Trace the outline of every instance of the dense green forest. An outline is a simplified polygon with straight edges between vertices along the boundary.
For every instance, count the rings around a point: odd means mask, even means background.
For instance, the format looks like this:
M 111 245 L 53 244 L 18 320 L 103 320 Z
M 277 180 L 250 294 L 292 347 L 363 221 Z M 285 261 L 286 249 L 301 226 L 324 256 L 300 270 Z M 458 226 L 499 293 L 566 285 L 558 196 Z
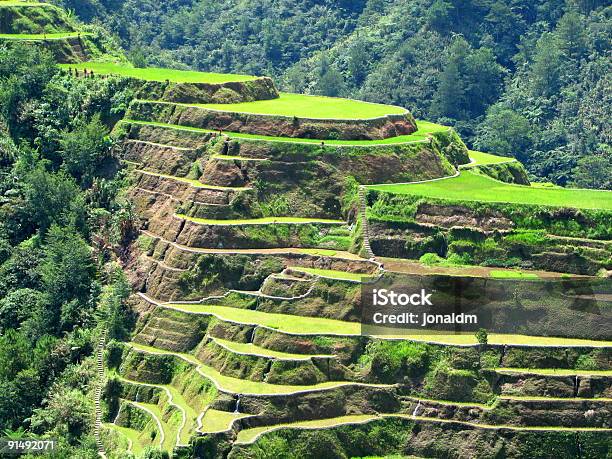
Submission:
M 96 376 L 93 351 L 99 331 L 108 325 L 112 335 L 120 337 L 130 324 L 124 301 L 129 293 L 129 285 L 116 260 L 121 242 L 132 235 L 134 217 L 127 202 L 122 201 L 119 192 L 126 179 L 118 173 L 107 124 L 126 108 L 131 94 L 118 79 L 76 79 L 61 73 L 51 55 L 40 48 L 17 46 L 0 48 L 0 322 L 0 432 L 12 438 L 44 434 L 60 439 L 59 457 L 98 457 L 91 422 L 93 407 L 91 380 Z
M 612 9 L 605 0 L 388 0 L 332 1 L 259 0 L 250 2 L 194 0 L 57 0 L 84 19 L 100 21 L 119 36 L 135 64 L 198 68 L 202 70 L 270 75 L 278 79 L 285 90 L 317 94 L 346 96 L 406 106 L 418 117 L 453 125 L 473 148 L 515 157 L 524 162 L 533 176 L 564 185 L 609 189 L 612 166 L 611 135 L 608 119 L 610 113 Z

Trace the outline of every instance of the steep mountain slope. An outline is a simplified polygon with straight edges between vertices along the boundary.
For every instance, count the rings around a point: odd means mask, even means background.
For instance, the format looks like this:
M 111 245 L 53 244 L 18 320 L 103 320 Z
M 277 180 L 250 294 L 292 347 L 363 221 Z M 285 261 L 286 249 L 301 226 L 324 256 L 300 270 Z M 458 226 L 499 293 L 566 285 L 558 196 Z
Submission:
M 417 117 L 435 120 L 455 127 L 470 146 L 498 154 L 515 156 L 522 160 L 532 175 L 563 185 L 574 182 L 581 187 L 610 188 L 611 163 L 609 130 L 597 120 L 609 118 L 612 109 L 604 88 L 610 85 L 610 9 L 606 1 L 510 1 L 409 0 L 350 2 L 268 0 L 259 2 L 236 2 L 178 1 L 158 3 L 145 0 L 63 2 L 88 18 L 94 15 L 112 27 L 139 62 L 165 66 L 185 64 L 199 70 L 248 73 L 276 77 L 284 90 L 355 97 L 409 107 Z M 501 132 L 496 128 L 502 124 L 507 127 Z

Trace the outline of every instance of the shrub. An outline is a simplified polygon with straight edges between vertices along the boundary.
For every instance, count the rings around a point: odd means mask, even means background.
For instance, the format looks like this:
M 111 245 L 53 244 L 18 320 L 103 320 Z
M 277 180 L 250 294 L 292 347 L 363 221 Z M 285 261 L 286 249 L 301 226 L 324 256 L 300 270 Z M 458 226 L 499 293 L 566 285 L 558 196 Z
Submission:
M 485 346 L 488 344 L 488 334 L 486 329 L 482 328 L 480 328 L 475 334 L 475 336 L 480 345 Z
M 596 361 L 591 355 L 586 354 L 580 356 L 577 360 L 575 364 L 575 369 L 584 370 L 596 370 L 601 368 Z
M 426 344 L 407 341 L 396 342 L 392 341 L 372 341 L 367 345 L 365 354 L 362 357 L 360 363 L 363 365 L 369 364 L 371 373 L 384 382 L 394 383 L 403 376 L 408 376 L 413 377 L 423 374 L 428 368 L 431 358 L 430 347 Z
M 428 266 L 437 265 L 443 264 L 445 260 L 437 254 L 435 253 L 426 253 L 420 257 L 419 262 L 420 262 Z

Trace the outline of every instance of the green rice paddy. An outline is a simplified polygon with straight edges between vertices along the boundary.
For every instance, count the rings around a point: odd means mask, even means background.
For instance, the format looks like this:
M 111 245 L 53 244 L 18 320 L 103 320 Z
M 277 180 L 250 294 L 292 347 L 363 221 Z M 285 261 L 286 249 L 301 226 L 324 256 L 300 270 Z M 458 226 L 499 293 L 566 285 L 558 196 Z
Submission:
M 227 431 L 234 420 L 250 416 L 247 414 L 222 411 L 212 409 L 208 409 L 202 419 L 202 426 L 200 430 L 203 433 L 214 433 Z
M 79 65 L 79 69 L 82 67 L 95 72 L 93 73 L 123 76 L 148 81 L 166 82 L 166 80 L 177 83 L 204 83 L 217 84 L 229 82 L 238 82 L 251 81 L 257 78 L 249 75 L 223 74 L 193 71 L 149 67 L 151 68 L 138 68 L 130 67 L 126 64 L 113 63 L 109 62 L 87 62 Z M 65 68 L 74 67 L 74 64 L 61 64 L 60 67 Z
M 351 415 L 334 418 L 330 418 L 279 424 L 272 426 L 257 427 L 243 430 L 238 433 L 236 443 L 241 444 L 246 444 L 251 443 L 258 439 L 261 435 L 280 429 L 289 429 L 293 428 L 302 429 L 322 429 L 349 424 L 364 423 L 379 419 L 388 418 L 401 418 L 418 421 L 427 422 L 455 424 L 464 425 L 482 429 L 499 429 L 501 428 L 518 431 L 566 431 L 570 432 L 575 431 L 610 431 L 612 429 L 602 428 L 580 427 L 564 427 L 550 426 L 534 427 L 506 425 L 502 424 L 498 425 L 477 422 L 461 421 L 434 417 L 414 416 L 407 414 L 380 414 L 378 415 Z
M 183 177 L 173 176 L 149 171 L 140 169 L 136 169 L 137 172 L 172 180 L 188 184 L 193 187 L 206 189 L 219 190 L 246 190 L 250 188 L 244 187 L 228 187 L 212 185 L 204 184 L 194 179 L 190 179 Z
M 356 384 L 346 381 L 332 381 L 319 383 L 311 385 L 294 385 L 272 384 L 225 376 L 217 370 L 204 364 L 196 359 L 193 355 L 173 352 L 142 345 L 132 342 L 128 345 L 138 351 L 152 354 L 163 355 L 174 355 L 191 363 L 197 367 L 197 372 L 215 382 L 222 391 L 233 393 L 262 395 L 269 394 L 289 394 L 302 391 L 329 389 L 347 385 Z
M 289 360 L 308 360 L 314 357 L 331 357 L 329 356 L 319 356 L 304 354 L 295 354 L 284 352 L 276 351 L 258 346 L 251 343 L 243 343 L 225 340 L 218 338 L 213 338 L 213 341 L 229 349 L 233 352 L 251 355 L 262 356 L 274 359 Z
M 174 447 L 177 437 L 177 431 L 176 426 L 174 426 L 172 422 L 173 420 L 171 416 L 168 420 L 165 420 L 162 412 L 158 405 L 150 403 L 136 402 L 130 402 L 130 403 L 147 411 L 153 418 L 158 428 L 161 426 L 164 436 L 163 443 L 161 443 L 161 448 L 165 450 L 171 451 Z
M 294 423 L 284 423 L 271 426 L 265 426 L 246 429 L 241 430 L 238 434 L 236 443 L 250 443 L 264 433 L 284 428 L 318 429 L 323 428 L 328 428 L 340 425 L 344 425 L 354 423 L 363 423 L 378 418 L 378 415 L 349 415 L 339 417 L 296 422 Z
M 140 432 L 134 429 L 125 427 L 110 423 L 104 423 L 104 427 L 117 432 L 121 436 L 126 439 L 127 442 L 130 446 L 129 451 L 137 455 L 141 453 L 144 449 L 143 445 L 140 438 Z
M 288 93 L 280 93 L 280 98 L 230 104 L 196 104 L 199 106 L 210 109 L 244 113 L 274 115 L 303 118 L 324 119 L 363 119 L 376 118 L 394 114 L 400 115 L 407 112 L 404 108 L 349 99 Z
M 271 248 L 247 249 L 233 248 L 229 249 L 207 248 L 196 248 L 178 244 L 174 242 L 166 241 L 178 248 L 194 252 L 207 253 L 230 254 L 268 254 L 273 255 L 294 254 L 320 256 L 353 260 L 365 260 L 358 255 L 350 252 L 327 249 L 297 248 Z
M 515 162 L 516 160 L 511 157 L 505 157 L 482 152 L 469 150 L 469 156 L 473 163 L 461 166 L 465 168 L 480 166 L 485 165 L 498 164 L 510 162 Z
M 539 277 L 537 274 L 528 272 L 511 270 L 490 270 L 490 277 L 494 278 L 505 279 L 538 279 Z
M 372 185 L 367 188 L 395 194 L 407 194 L 447 200 L 492 202 L 547 206 L 612 210 L 612 192 L 581 189 L 559 188 L 541 188 L 503 183 L 486 176 L 469 171 L 463 171 L 459 176 L 442 180 L 411 184 Z
M 195 304 L 171 304 L 167 307 L 187 312 L 216 315 L 223 320 L 246 324 L 260 325 L 294 334 L 326 334 L 359 335 L 361 327 L 358 322 L 348 322 L 318 317 L 306 317 L 287 314 L 269 313 L 253 310 L 242 309 L 222 306 Z
M 0 40 L 28 40 L 32 41 L 55 40 L 59 40 L 81 36 L 89 35 L 88 33 L 72 32 L 62 32 L 58 33 L 36 34 L 0 34 Z
M 367 274 L 362 274 L 343 271 L 300 267 L 296 267 L 290 266 L 291 270 L 328 278 L 342 280 L 348 280 L 358 282 L 372 278 L 372 276 Z

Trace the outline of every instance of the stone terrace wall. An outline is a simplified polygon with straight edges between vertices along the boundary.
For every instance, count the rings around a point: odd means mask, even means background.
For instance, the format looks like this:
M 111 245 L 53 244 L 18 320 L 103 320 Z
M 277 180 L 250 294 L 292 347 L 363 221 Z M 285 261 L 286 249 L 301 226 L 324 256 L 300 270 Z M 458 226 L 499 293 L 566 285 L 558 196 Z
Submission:
M 146 82 L 136 79 L 131 79 L 136 91 L 136 96 L 143 99 L 179 103 L 237 103 L 278 98 L 279 94 L 272 79 L 268 77 L 261 77 L 249 81 L 220 83 L 216 84 L 204 83 L 190 83 L 158 82 L 152 81 Z

